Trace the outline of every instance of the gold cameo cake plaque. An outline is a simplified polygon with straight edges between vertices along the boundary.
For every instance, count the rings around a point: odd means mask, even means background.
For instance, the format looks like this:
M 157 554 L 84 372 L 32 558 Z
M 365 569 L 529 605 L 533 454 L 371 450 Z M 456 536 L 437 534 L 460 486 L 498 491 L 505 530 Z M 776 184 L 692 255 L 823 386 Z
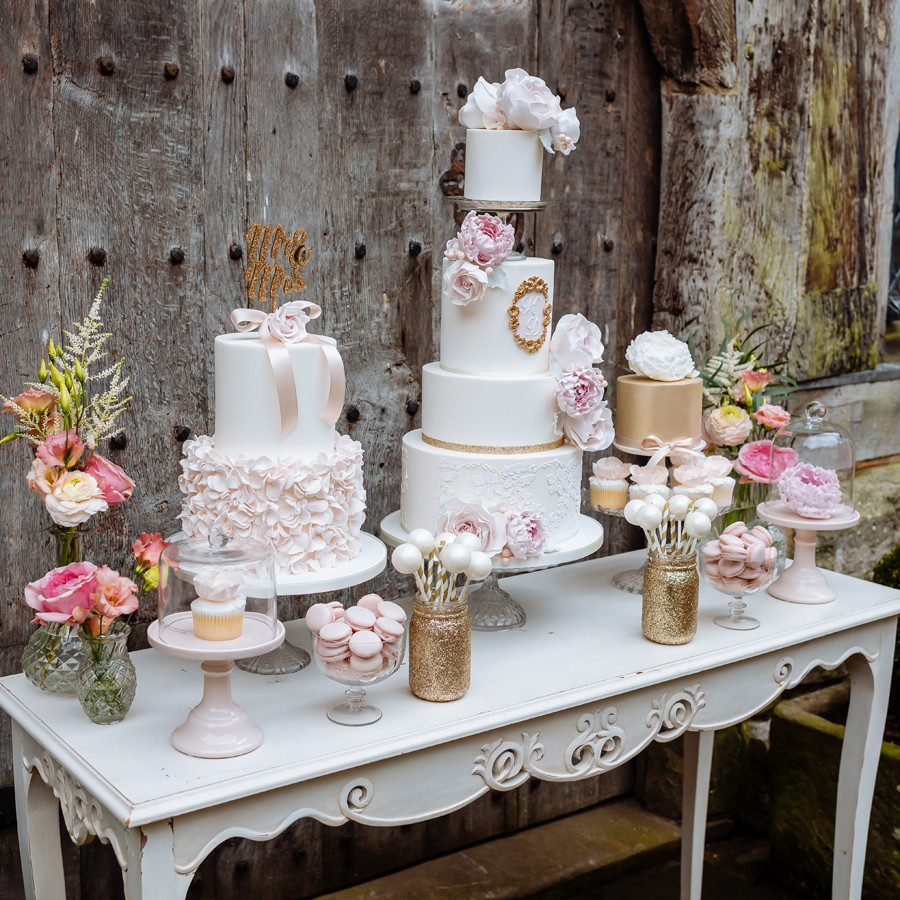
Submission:
M 552 306 L 549 300 L 549 289 L 547 283 L 536 275 L 520 283 L 514 295 L 513 302 L 508 308 L 509 326 L 517 345 L 529 353 L 536 353 L 545 342 L 552 317 Z

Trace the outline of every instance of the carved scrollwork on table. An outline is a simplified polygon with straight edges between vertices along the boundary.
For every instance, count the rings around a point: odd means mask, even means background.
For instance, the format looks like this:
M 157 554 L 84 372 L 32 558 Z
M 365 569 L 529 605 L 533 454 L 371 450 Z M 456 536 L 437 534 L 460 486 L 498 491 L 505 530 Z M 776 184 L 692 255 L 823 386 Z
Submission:
M 625 745 L 626 732 L 615 724 L 618 714 L 616 708 L 611 707 L 581 716 L 576 726 L 579 736 L 570 743 L 565 756 L 566 770 L 574 774 L 581 774 L 593 769 L 598 771 L 616 766 L 621 756 Z
M 536 769 L 534 763 L 543 759 L 544 747 L 537 734 L 531 735 L 523 733 L 521 742 L 517 742 L 500 739 L 492 743 L 483 745 L 480 754 L 476 757 L 473 773 L 481 776 L 488 787 L 498 790 L 510 790 L 524 783 Z
M 687 688 L 671 695 L 667 693 L 653 700 L 652 707 L 645 720 L 645 725 L 653 730 L 655 739 L 661 742 L 668 742 L 680 736 L 690 725 L 699 710 L 706 705 L 706 696 L 698 684 L 691 688 Z
M 360 814 L 368 807 L 375 795 L 374 785 L 370 779 L 362 777 L 346 784 L 340 793 L 339 804 L 342 814 L 349 819 L 358 819 Z
M 780 659 L 776 667 L 773 680 L 783 688 L 787 686 L 791 679 L 794 667 L 794 660 L 788 656 Z
M 106 822 L 103 806 L 51 756 L 44 752 L 38 756 L 22 759 L 26 770 L 32 770 L 48 785 L 59 802 L 65 825 L 73 841 L 80 846 L 96 837 L 111 845 L 121 868 L 127 870 L 127 859 L 116 832 Z

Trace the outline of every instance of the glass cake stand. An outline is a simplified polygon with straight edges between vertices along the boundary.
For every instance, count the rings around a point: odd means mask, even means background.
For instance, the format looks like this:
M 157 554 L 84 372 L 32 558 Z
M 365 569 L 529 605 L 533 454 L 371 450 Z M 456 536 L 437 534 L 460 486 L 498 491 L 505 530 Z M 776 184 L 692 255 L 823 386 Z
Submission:
M 604 535 L 602 524 L 591 517 L 579 514 L 577 521 L 575 535 L 552 551 L 536 558 L 522 560 L 510 559 L 506 565 L 497 561 L 489 576 L 469 594 L 467 602 L 471 629 L 478 631 L 504 631 L 518 628 L 525 624 L 526 615 L 522 606 L 500 587 L 498 576 L 502 574 L 518 574 L 556 566 L 581 559 L 594 552 L 602 546 Z M 381 523 L 381 536 L 388 545 L 397 546 L 407 540 L 407 531 L 402 527 L 399 509 L 385 517 Z
M 381 573 L 386 568 L 387 552 L 385 544 L 375 536 L 365 533 L 360 533 L 362 551 L 357 557 L 331 569 L 299 575 L 276 576 L 276 591 L 279 596 L 305 596 L 329 592 L 358 585 Z M 263 652 L 236 659 L 236 665 L 245 672 L 267 676 L 290 674 L 306 668 L 311 662 L 311 655 L 304 649 L 285 640 Z M 167 540 L 175 541 L 184 539 L 184 534 L 180 532 Z

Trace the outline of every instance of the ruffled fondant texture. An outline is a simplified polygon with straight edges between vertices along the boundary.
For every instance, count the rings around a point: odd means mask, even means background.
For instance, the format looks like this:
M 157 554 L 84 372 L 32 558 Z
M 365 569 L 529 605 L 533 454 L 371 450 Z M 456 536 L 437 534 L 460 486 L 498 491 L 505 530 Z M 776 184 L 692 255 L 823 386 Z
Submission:
M 280 572 L 299 574 L 329 569 L 359 555 L 362 549 L 359 534 L 365 518 L 365 492 L 362 473 L 362 445 L 347 436 L 337 436 L 334 450 L 305 461 L 268 457 L 228 456 L 217 450 L 210 435 L 186 442 L 179 485 L 186 498 L 180 518 L 187 538 L 205 538 L 213 525 L 223 526 L 231 536 L 260 540 L 272 545 Z

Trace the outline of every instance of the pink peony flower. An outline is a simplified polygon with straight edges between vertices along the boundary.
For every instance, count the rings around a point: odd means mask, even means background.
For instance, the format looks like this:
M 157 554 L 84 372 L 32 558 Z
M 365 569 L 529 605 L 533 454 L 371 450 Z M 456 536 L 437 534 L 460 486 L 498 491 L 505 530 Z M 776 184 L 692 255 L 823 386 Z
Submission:
M 43 443 L 38 445 L 36 449 L 37 456 L 48 466 L 58 466 L 73 469 L 85 451 L 86 445 L 79 439 L 77 431 L 73 428 L 68 431 L 49 436 Z
M 141 532 L 139 539 L 132 543 L 133 554 L 135 559 L 141 568 L 151 568 L 157 566 L 161 552 L 169 543 L 162 539 L 160 533 L 145 533 Z
M 774 446 L 771 440 L 762 440 L 749 443 L 741 447 L 737 459 L 734 464 L 735 471 L 742 475 L 741 484 L 750 481 L 760 483 L 769 483 L 777 478 L 786 469 L 798 463 L 797 453 L 793 449 Z
M 94 452 L 91 456 L 88 464 L 83 471 L 93 476 L 99 487 L 107 504 L 114 505 L 130 498 L 136 483 L 127 476 L 122 468 Z
M 555 396 L 560 410 L 568 416 L 575 418 L 582 418 L 598 407 L 603 400 L 604 392 L 607 383 L 596 369 L 580 367 L 559 379 L 555 389 Z
M 604 347 L 599 327 L 579 313 L 563 315 L 553 331 L 550 348 L 554 361 L 563 372 L 570 372 L 577 368 L 590 368 L 593 363 L 602 361 Z
M 527 74 L 524 70 L 518 68 L 505 71 L 506 80 L 498 89 L 498 106 L 506 118 L 509 128 L 532 131 L 542 131 L 550 129 L 556 124 L 562 113 L 559 98 L 552 93 L 542 79 Z
M 837 474 L 831 470 L 809 464 L 798 464 L 784 470 L 778 477 L 777 483 L 781 497 L 788 507 L 801 516 L 816 519 L 828 519 L 841 504 L 842 496 Z
M 455 305 L 464 306 L 483 297 L 487 287 L 488 277 L 484 270 L 465 260 L 460 260 L 447 266 L 443 276 L 443 289 Z
M 481 503 L 468 503 L 456 498 L 449 505 L 437 524 L 435 533 L 449 532 L 455 534 L 471 533 L 477 535 L 482 541 L 484 552 L 492 557 L 501 551 L 506 542 L 506 519 L 502 514 L 488 512 Z
M 562 423 L 563 433 L 568 442 L 584 451 L 595 452 L 605 449 L 612 443 L 614 436 L 614 430 L 611 413 L 605 401 L 600 401 L 598 405 L 585 415 L 578 417 L 564 415 Z
M 771 429 L 778 429 L 788 424 L 791 420 L 790 414 L 782 407 L 764 402 L 753 415 L 757 423 Z
M 738 446 L 746 440 L 752 429 L 752 422 L 747 412 L 734 405 L 729 404 L 707 412 L 703 418 L 703 426 L 707 440 L 713 445 L 722 446 Z
M 49 492 L 44 495 L 45 506 L 50 516 L 56 524 L 65 527 L 73 527 L 81 524 L 97 513 L 108 510 L 108 505 L 98 484 L 94 477 L 86 472 L 76 471 L 65 471 L 53 483 Z
M 546 538 L 541 520 L 537 513 L 531 512 L 525 512 L 509 516 L 506 527 L 507 546 L 515 559 L 524 559 L 538 556 L 542 553 Z
M 95 571 L 95 587 L 90 596 L 94 609 L 104 617 L 113 618 L 134 612 L 139 607 L 139 601 L 137 597 L 137 585 L 130 579 L 120 575 L 105 565 Z
M 35 610 L 33 622 L 41 624 L 63 623 L 72 625 L 79 624 L 85 620 L 92 606 L 91 595 L 96 586 L 96 566 L 89 562 L 76 562 L 64 567 L 54 568 L 39 580 L 28 584 L 25 589 L 25 600 L 28 606 Z
M 472 210 L 467 215 L 462 224 L 457 240 L 457 246 L 465 255 L 469 261 L 479 266 L 497 266 L 504 262 L 513 248 L 515 237 L 515 230 L 513 226 L 504 224 L 497 216 L 486 214 L 477 214 Z

